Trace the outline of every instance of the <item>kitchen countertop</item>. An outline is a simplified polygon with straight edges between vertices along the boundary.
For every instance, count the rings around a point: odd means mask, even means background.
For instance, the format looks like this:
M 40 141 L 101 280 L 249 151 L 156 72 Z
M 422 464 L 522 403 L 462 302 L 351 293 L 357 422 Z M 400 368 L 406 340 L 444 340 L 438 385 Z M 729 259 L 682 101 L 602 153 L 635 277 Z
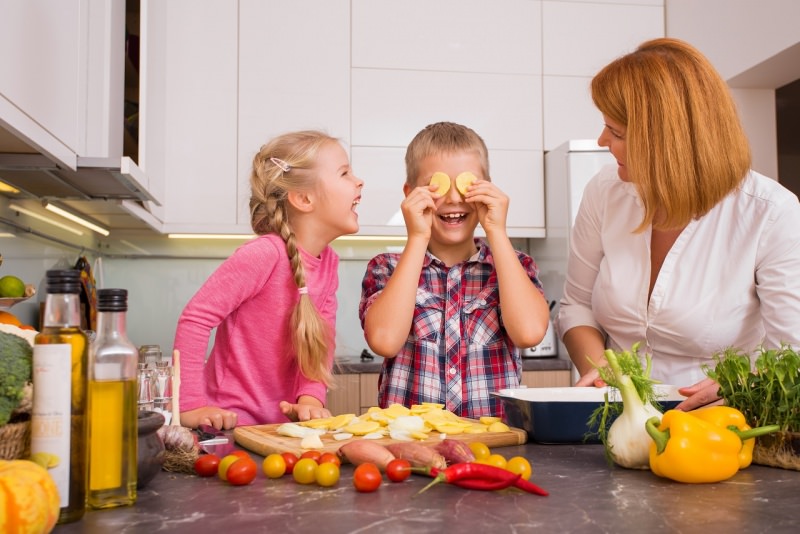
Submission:
M 358 355 L 337 356 L 335 360 L 334 373 L 339 374 L 379 373 L 383 362 L 383 358 L 374 355 L 372 360 L 364 360 Z M 523 367 L 523 371 L 556 370 L 567 370 L 571 369 L 571 362 L 567 359 L 563 359 L 559 357 L 548 357 L 546 358 L 522 358 Z
M 531 480 L 551 492 L 546 498 L 510 490 L 482 493 L 439 484 L 420 496 L 415 495 L 429 480 L 417 474 L 401 484 L 385 481 L 375 493 L 358 493 L 352 486 L 353 466 L 343 465 L 340 483 L 332 488 L 297 485 L 289 475 L 273 481 L 260 474 L 250 486 L 232 487 L 218 479 L 162 472 L 141 492 L 134 507 L 87 512 L 81 521 L 56 527 L 54 533 L 125 534 L 143 532 L 191 533 L 222 532 L 228 534 L 270 532 L 329 534 L 409 532 L 415 534 L 451 532 L 523 533 L 528 532 L 587 532 L 592 534 L 612 532 L 736 532 L 759 533 L 797 532 L 800 527 L 796 496 L 800 495 L 800 472 L 753 465 L 723 483 L 690 485 L 655 477 L 651 472 L 608 466 L 601 445 L 525 445 L 493 449 L 507 458 L 520 454 L 531 460 L 535 472 Z

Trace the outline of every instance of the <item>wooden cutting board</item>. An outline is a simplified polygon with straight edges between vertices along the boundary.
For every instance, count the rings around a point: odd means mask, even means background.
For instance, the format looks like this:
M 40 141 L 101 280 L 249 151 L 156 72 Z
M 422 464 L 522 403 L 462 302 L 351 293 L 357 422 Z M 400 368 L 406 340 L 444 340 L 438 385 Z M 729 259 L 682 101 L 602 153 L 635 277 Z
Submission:
M 251 451 L 264 456 L 274 453 L 292 452 L 300 456 L 305 450 L 300 447 L 301 439 L 279 435 L 276 430 L 281 424 L 269 424 L 267 425 L 241 426 L 234 428 L 233 435 L 237 444 Z M 467 434 L 448 434 L 447 438 L 466 442 L 464 443 L 482 442 L 491 448 L 524 444 L 527 440 L 527 434 L 524 430 L 511 427 L 510 431 L 502 432 Z M 324 447 L 319 451 L 336 453 L 340 446 L 351 441 L 364 438 L 356 436 L 347 440 L 336 441 L 331 434 L 325 434 L 320 437 Z M 417 442 L 429 446 L 434 446 L 441 441 L 441 435 L 435 431 L 431 431 L 427 440 Z M 399 442 L 388 437 L 372 440 L 383 445 Z

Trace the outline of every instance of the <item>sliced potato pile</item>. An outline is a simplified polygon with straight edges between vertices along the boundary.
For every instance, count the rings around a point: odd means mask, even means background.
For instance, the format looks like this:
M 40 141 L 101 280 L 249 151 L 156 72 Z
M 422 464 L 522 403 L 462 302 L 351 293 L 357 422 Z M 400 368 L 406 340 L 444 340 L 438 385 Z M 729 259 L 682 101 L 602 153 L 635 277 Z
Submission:
M 376 439 L 387 436 L 400 441 L 426 440 L 435 432 L 441 435 L 468 434 L 488 432 L 507 432 L 510 428 L 497 417 L 481 417 L 479 421 L 462 418 L 449 411 L 444 409 L 444 405 L 435 403 L 423 403 L 409 408 L 399 404 L 394 404 L 384 409 L 372 407 L 363 415 L 346 414 L 296 423 L 285 423 L 278 428 L 278 433 L 292 437 L 303 437 L 311 433 L 316 434 L 326 432 L 331 433 L 336 440 L 348 439 L 355 436 L 365 439 Z M 313 440 L 307 440 L 308 445 Z

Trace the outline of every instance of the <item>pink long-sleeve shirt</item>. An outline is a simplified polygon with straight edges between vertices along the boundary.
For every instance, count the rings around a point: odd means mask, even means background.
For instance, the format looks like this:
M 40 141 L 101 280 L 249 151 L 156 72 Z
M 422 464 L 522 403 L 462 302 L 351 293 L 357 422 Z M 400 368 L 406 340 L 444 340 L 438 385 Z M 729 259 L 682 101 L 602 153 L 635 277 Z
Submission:
M 174 348 L 180 351 L 180 410 L 185 411 L 209 405 L 222 407 L 237 412 L 239 425 L 278 423 L 287 420 L 278 407 L 281 400 L 295 402 L 300 395 L 308 395 L 326 403 L 326 387 L 321 383 L 307 379 L 300 372 L 290 340 L 289 317 L 299 297 L 284 243 L 278 235 L 262 235 L 244 244 L 219 266 L 187 304 L 178 321 Z M 300 249 L 309 296 L 333 332 L 337 308 L 336 291 L 338 287 L 338 255 L 329 246 L 317 258 Z M 213 347 L 207 360 L 206 355 L 211 332 L 217 328 Z M 328 357 L 329 366 L 333 363 L 334 347 L 331 341 Z

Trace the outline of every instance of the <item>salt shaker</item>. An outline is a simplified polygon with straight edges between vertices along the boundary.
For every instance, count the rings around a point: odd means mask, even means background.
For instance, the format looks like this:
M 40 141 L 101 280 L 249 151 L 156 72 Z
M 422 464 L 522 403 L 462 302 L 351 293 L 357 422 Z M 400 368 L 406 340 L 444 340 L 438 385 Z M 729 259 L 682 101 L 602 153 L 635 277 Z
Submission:
M 152 371 L 148 367 L 146 362 L 139 361 L 138 366 L 138 409 L 141 411 L 152 411 L 154 408 L 154 396 L 152 375 Z

